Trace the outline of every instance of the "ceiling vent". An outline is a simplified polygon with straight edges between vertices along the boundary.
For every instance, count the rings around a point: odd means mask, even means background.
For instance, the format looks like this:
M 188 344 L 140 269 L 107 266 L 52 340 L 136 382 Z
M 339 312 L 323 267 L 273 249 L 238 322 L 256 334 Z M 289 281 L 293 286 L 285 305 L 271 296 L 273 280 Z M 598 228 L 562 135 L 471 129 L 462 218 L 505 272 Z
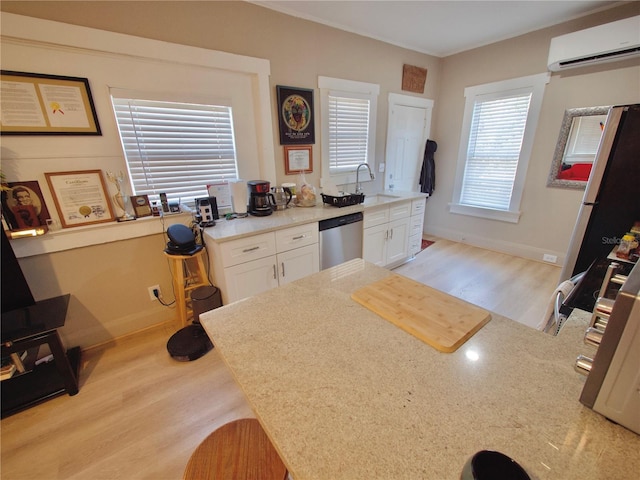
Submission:
M 554 72 L 569 69 L 636 57 L 640 57 L 640 16 L 636 16 L 614 22 L 552 38 L 550 46 L 548 61 L 548 69 Z

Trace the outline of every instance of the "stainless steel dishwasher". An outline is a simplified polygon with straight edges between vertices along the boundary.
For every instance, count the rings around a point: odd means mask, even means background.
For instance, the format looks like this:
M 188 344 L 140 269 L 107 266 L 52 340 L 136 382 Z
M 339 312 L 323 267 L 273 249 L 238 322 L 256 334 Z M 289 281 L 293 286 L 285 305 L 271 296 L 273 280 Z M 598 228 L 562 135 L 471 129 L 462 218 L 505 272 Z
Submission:
M 331 267 L 352 259 L 362 257 L 363 227 L 363 215 L 360 211 L 356 213 L 350 214 L 325 220 L 319 222 L 319 228 L 320 238 L 319 242 L 320 254 L 320 266 L 321 270 Z

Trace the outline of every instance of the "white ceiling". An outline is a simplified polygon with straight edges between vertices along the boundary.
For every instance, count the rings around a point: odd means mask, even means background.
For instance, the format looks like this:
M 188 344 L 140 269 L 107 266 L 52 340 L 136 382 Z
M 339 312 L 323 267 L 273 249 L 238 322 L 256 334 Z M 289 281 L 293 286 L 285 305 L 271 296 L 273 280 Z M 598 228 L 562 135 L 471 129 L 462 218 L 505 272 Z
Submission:
M 335 1 L 328 0 L 300 1 L 257 1 L 250 2 L 287 14 L 379 40 L 398 46 L 434 56 L 443 57 L 513 37 L 570 20 L 600 10 L 612 7 L 621 2 L 586 0 L 518 0 L 481 1 L 455 0 L 442 1 L 436 0 L 391 1 L 387 0 Z

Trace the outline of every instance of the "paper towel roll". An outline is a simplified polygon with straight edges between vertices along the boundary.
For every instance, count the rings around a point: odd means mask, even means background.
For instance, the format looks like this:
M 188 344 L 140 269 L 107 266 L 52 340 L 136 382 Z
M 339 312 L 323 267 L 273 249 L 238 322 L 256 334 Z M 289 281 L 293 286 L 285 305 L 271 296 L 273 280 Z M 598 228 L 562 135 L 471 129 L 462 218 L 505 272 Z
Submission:
M 248 197 L 247 182 L 244 180 L 234 180 L 229 182 L 231 187 L 232 204 L 233 212 L 239 214 L 243 214 L 247 213 Z

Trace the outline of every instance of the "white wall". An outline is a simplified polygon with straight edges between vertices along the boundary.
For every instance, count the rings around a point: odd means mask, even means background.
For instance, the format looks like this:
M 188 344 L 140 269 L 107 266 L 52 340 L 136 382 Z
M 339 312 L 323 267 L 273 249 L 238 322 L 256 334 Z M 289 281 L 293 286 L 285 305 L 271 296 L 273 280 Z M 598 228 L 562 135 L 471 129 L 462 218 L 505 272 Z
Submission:
M 522 213 L 519 223 L 515 224 L 449 213 L 448 205 L 452 200 L 460 134 L 464 110 L 464 88 L 470 86 L 545 72 L 547 68 L 548 47 L 552 37 L 635 14 L 640 5 L 636 3 L 535 32 L 512 39 L 445 58 L 443 64 L 441 87 L 435 102 L 440 106 L 436 111 L 432 136 L 439 145 L 435 155 L 437 177 L 435 194 L 427 201 L 425 228 L 427 233 L 487 248 L 541 261 L 544 253 L 558 256 L 558 264 L 562 264 L 584 191 L 547 187 L 546 184 L 565 109 L 640 102 L 640 61 L 634 60 L 572 70 L 553 74 L 546 88 L 523 193 L 521 208 Z
M 294 180 L 284 174 L 283 148 L 278 143 L 275 85 L 316 88 L 319 74 L 380 84 L 382 104 L 378 117 L 376 163 L 384 160 L 387 93 L 401 91 L 402 64 L 422 65 L 430 70 L 424 97 L 432 99 L 437 89 L 439 59 L 304 21 L 291 22 L 290 17 L 243 2 L 2 2 L 2 69 L 83 77 L 90 81 L 103 133 L 103 137 L 61 137 L 3 138 L 2 167 L 10 181 L 37 179 L 45 191 L 44 172 L 77 169 L 122 169 L 124 164 L 106 93 L 108 87 L 169 89 L 181 84 L 209 95 L 213 84 L 225 85 L 230 71 L 244 72 L 237 77 L 239 86 L 248 85 L 245 76 L 252 72 L 251 89 L 253 116 L 261 120 L 250 125 L 247 119 L 237 134 L 244 162 L 258 159 L 261 169 L 246 176 L 281 182 Z M 37 300 L 65 292 L 73 295 L 66 326 L 62 332 L 66 344 L 85 347 L 109 340 L 173 318 L 176 312 L 149 301 L 147 287 L 157 283 L 171 300 L 171 280 L 163 252 L 166 240 L 159 220 L 145 220 L 99 227 L 80 227 L 34 239 L 12 241 L 28 281 Z M 39 23 L 20 21 L 6 11 L 29 15 L 32 22 L 38 17 L 67 22 L 43 27 Z M 314 147 L 314 172 L 306 178 L 319 185 L 319 138 Z M 210 72 L 223 61 L 233 64 L 222 71 Z M 113 42 L 113 33 L 136 35 Z M 68 28 L 70 23 L 103 30 Z M 319 133 L 319 108 L 316 108 L 316 138 Z M 46 204 L 55 212 L 47 191 Z M 170 73 L 160 67 L 170 62 Z M 245 63 L 259 64 L 252 70 Z M 11 38 L 29 38 L 25 43 Z
M 2 170 L 8 181 L 38 181 L 50 214 L 57 219 L 56 209 L 44 173 L 81 170 L 123 171 L 127 170 L 110 101 L 110 88 L 157 93 L 186 101 L 206 99 L 232 105 L 238 142 L 238 165 L 241 176 L 275 179 L 268 79 L 269 61 L 148 40 L 3 13 L 2 18 L 2 68 L 11 70 L 88 78 L 102 132 L 102 136 L 2 136 Z M 87 346 L 103 342 L 175 318 L 175 308 L 166 308 L 149 300 L 147 287 L 159 283 L 168 303 L 173 299 L 170 270 L 163 254 L 166 238 L 162 233 L 168 225 L 177 221 L 188 224 L 191 218 L 187 215 L 161 221 L 152 217 L 122 224 L 113 223 L 66 229 L 35 238 L 24 238 L 11 241 L 36 300 L 66 293 L 72 294 L 67 323 L 61 332 L 66 345 Z M 106 182 L 111 194 L 115 192 L 115 187 Z

